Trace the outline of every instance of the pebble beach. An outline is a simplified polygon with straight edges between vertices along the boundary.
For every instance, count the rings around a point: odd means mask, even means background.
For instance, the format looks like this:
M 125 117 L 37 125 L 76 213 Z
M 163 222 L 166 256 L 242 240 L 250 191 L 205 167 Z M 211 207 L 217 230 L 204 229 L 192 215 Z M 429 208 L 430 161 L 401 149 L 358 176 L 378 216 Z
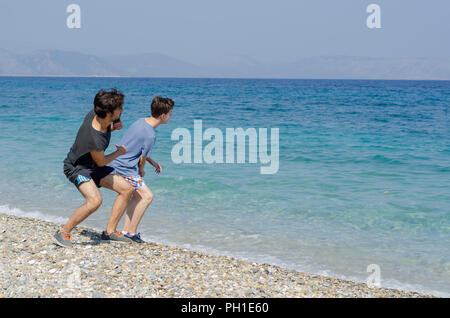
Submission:
M 73 248 L 62 248 L 53 243 L 52 236 L 61 225 L 36 219 L 0 214 L 0 298 L 37 297 L 80 297 L 85 298 L 118 297 L 135 298 L 139 297 L 162 298 L 261 298 L 342 297 L 359 298 L 374 297 L 403 298 L 432 297 L 418 293 L 391 289 L 370 287 L 365 284 L 299 272 L 267 264 L 257 264 L 226 256 L 209 255 L 172 246 L 165 246 L 150 242 L 140 244 L 134 243 L 102 242 L 98 231 L 81 226 L 72 231 Z

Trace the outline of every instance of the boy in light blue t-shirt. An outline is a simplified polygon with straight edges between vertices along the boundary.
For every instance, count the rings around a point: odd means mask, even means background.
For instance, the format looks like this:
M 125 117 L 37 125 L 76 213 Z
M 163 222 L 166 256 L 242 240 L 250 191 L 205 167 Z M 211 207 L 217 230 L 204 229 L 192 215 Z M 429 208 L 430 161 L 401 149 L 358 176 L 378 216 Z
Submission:
M 145 184 L 143 178 L 145 174 L 144 168 L 146 161 L 156 168 L 156 173 L 160 173 L 162 170 L 161 166 L 150 158 L 151 151 L 156 139 L 155 129 L 161 124 L 166 124 L 169 120 L 171 116 L 174 103 L 171 99 L 157 96 L 153 100 L 151 106 L 151 117 L 139 119 L 131 125 L 122 138 L 120 144 L 125 145 L 127 150 L 126 154 L 114 160 L 109 166 L 115 169 L 115 173 L 121 176 L 131 184 L 134 190 L 133 194 L 127 206 L 127 212 L 124 223 L 123 234 L 138 243 L 142 243 L 143 241 L 137 232 L 137 228 L 146 210 L 152 201 L 154 196 L 150 189 Z

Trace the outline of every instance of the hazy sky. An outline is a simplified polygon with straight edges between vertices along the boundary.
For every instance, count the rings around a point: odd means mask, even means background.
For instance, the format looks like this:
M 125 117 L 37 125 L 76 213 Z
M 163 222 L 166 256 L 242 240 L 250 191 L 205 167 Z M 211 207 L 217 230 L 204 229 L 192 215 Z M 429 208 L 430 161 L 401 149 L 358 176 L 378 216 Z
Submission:
M 450 58 L 450 0 L 373 0 L 368 1 L 354 0 L 175 0 L 154 1 L 144 0 L 27 0 L 0 0 L 0 48 L 21 52 L 39 49 L 63 49 L 95 54 L 100 56 L 127 53 L 157 52 L 200 64 L 219 59 L 223 56 L 242 55 L 265 61 L 293 61 L 301 57 L 345 55 L 349 56 Z M 366 8 L 371 2 L 381 6 L 381 29 L 369 29 L 366 25 Z M 81 29 L 70 29 L 66 26 L 67 6 L 73 3 L 81 6 Z

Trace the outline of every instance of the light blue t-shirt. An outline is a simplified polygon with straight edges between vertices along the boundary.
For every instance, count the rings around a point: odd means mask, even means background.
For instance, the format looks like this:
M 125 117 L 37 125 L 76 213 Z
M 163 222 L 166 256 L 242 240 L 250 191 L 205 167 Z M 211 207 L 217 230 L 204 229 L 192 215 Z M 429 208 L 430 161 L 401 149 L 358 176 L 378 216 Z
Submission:
M 110 163 L 109 166 L 115 168 L 117 173 L 122 176 L 136 176 L 138 173 L 136 167 L 141 156 L 150 157 L 151 151 L 156 139 L 156 134 L 154 128 L 146 122 L 145 118 L 140 118 L 131 125 L 122 138 L 119 145 L 126 145 L 126 154 L 120 156 Z

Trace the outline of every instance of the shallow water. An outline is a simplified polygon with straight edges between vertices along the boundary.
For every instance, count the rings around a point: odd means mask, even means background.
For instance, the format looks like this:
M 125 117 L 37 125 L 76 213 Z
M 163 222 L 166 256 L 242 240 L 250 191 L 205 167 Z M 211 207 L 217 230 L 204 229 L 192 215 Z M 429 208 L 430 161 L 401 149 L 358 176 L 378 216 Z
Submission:
M 0 82 L 0 212 L 28 215 L 64 222 L 82 202 L 82 197 L 62 174 L 62 162 L 73 142 L 84 115 L 91 109 L 93 98 L 100 88 L 116 87 L 126 94 L 123 117 L 124 130 L 113 133 L 108 153 L 113 151 L 123 133 L 137 118 L 149 116 L 151 98 L 156 95 L 171 97 L 177 103 L 169 124 L 158 127 L 152 158 L 163 166 L 163 173 L 157 176 L 148 165 L 145 181 L 155 194 L 155 199 L 145 216 L 139 230 L 148 240 L 279 265 L 303 271 L 365 282 L 369 275 L 367 268 L 371 263 L 381 266 L 381 285 L 449 296 L 450 292 L 450 124 L 449 116 L 450 81 L 272 80 L 230 79 L 137 79 L 115 78 L 25 78 L 3 77 Z M 193 133 L 194 119 L 202 119 L 203 129 L 219 127 L 225 137 L 225 128 L 279 128 L 279 171 L 272 175 L 259 174 L 262 163 L 230 164 L 174 164 L 171 158 L 172 147 L 178 142 L 170 139 L 173 129 L 185 127 Z M 83 224 L 102 229 L 106 224 L 114 198 L 112 191 L 101 189 L 105 203 Z

